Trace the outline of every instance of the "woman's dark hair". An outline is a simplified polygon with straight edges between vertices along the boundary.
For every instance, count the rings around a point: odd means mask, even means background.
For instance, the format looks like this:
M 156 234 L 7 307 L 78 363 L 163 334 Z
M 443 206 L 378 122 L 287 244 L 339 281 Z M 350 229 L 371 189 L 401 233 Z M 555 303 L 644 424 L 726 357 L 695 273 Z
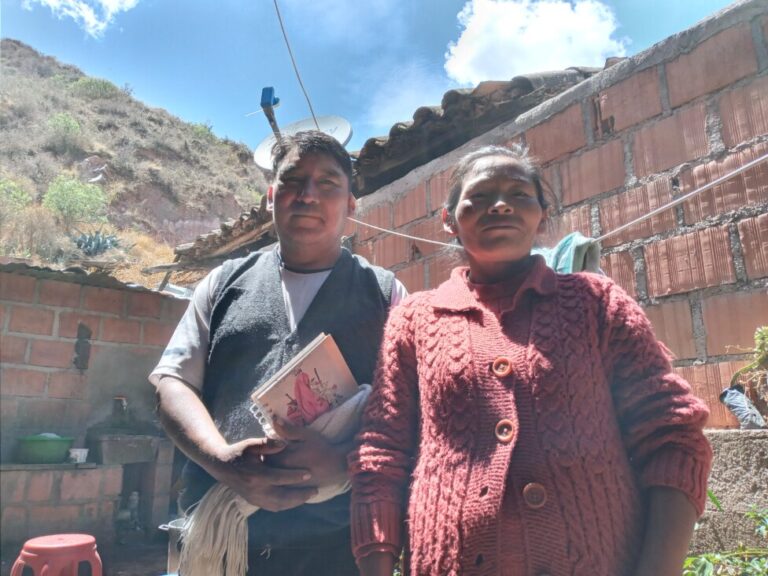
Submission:
M 331 136 L 319 131 L 312 130 L 299 132 L 292 135 L 283 135 L 281 140 L 274 144 L 272 150 L 272 173 L 275 177 L 283 161 L 290 152 L 297 151 L 299 158 L 309 154 L 323 154 L 333 158 L 348 178 L 350 191 L 354 192 L 354 185 L 353 170 L 351 158 L 341 143 Z
M 452 219 L 461 194 L 464 179 L 477 161 L 483 158 L 494 156 L 505 156 L 513 159 L 518 162 L 526 176 L 531 180 L 534 185 L 539 203 L 543 210 L 547 209 L 550 203 L 545 199 L 543 183 L 539 170 L 530 157 L 526 148 L 517 144 L 513 144 L 508 147 L 492 145 L 486 146 L 467 154 L 460 159 L 448 182 L 449 191 L 447 199 L 444 205 L 448 212 L 448 217 Z

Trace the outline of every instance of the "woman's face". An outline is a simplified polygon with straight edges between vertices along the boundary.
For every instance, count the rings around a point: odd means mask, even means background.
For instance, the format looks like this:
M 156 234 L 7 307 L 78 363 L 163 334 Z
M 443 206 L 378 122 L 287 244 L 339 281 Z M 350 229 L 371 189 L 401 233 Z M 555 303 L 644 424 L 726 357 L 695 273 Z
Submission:
M 464 178 L 457 205 L 453 214 L 453 220 L 446 223 L 446 230 L 460 239 L 471 261 L 480 265 L 487 264 L 493 265 L 522 260 L 530 254 L 536 235 L 544 225 L 545 213 L 538 199 L 535 185 L 517 160 L 506 156 L 487 156 L 476 161 Z

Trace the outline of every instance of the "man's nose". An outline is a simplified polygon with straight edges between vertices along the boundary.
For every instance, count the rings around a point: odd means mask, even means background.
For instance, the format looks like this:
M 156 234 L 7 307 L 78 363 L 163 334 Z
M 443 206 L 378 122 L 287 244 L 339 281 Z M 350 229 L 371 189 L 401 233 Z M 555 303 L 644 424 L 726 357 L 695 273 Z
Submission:
M 308 203 L 317 203 L 319 200 L 319 190 L 315 182 L 311 179 L 306 179 L 303 183 L 300 193 L 298 197 L 301 201 Z

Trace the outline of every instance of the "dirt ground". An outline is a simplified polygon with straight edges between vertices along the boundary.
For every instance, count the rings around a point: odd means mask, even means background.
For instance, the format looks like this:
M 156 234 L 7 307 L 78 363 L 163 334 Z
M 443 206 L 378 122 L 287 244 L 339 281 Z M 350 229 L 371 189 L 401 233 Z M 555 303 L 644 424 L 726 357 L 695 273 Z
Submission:
M 167 544 L 153 541 L 149 543 L 129 544 L 99 551 L 103 564 L 103 576 L 160 576 L 166 574 Z M 3 550 L 0 562 L 0 576 L 9 576 L 11 568 L 19 551 Z M 90 571 L 82 568 L 78 576 L 90 576 Z

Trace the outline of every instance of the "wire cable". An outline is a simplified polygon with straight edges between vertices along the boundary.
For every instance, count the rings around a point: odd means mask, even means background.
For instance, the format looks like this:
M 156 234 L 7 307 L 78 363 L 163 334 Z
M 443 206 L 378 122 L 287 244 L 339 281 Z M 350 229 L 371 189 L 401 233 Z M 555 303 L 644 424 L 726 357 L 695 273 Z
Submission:
M 690 198 L 721 183 L 722 183 L 737 175 L 762 162 L 768 160 L 768 153 L 732 171 L 727 174 L 708 183 L 703 186 L 688 193 L 666 204 L 611 231 L 597 238 L 596 241 L 599 242 L 653 216 L 684 202 Z
M 742 166 L 674 200 L 615 229 L 595 239 L 596 242 L 600 242 L 605 239 L 615 234 L 656 215 L 681 203 L 700 193 L 718 185 L 768 159 L 768 153 Z M 461 245 L 442 242 L 414 236 L 388 229 L 364 222 L 351 217 L 346 218 L 352 222 L 375 230 L 418 241 L 455 249 L 462 249 Z
M 277 0 L 273 0 L 274 5 L 282 33 L 295 73 L 300 86 L 308 105 L 313 120 L 318 131 L 320 130 L 318 122 L 308 94 L 305 88 L 298 69 L 286 32 L 278 5 Z

